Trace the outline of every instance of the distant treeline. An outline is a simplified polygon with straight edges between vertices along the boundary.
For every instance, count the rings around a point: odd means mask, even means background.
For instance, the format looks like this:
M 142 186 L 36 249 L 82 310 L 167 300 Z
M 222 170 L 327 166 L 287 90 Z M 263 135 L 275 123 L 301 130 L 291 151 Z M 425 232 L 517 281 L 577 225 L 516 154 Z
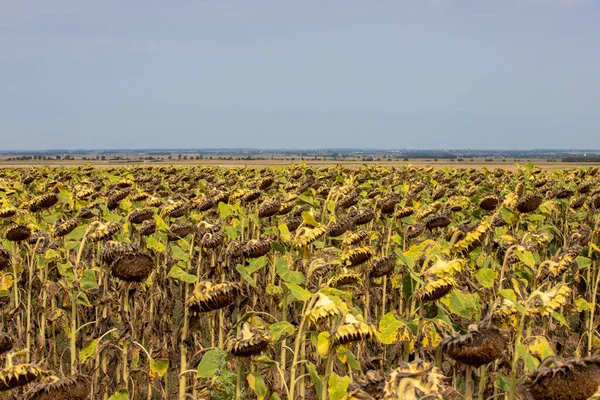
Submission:
M 600 156 L 571 156 L 569 157 L 562 158 L 563 163 L 564 162 L 579 162 L 577 163 L 586 162 L 600 162 Z

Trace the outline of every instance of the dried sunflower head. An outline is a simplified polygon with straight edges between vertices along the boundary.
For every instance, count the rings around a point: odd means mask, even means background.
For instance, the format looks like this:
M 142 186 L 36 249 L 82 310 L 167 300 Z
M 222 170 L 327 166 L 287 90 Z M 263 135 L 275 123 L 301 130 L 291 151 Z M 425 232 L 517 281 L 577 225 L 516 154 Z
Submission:
M 369 270 L 369 276 L 372 278 L 377 278 L 391 274 L 394 270 L 396 263 L 396 257 L 393 255 L 389 256 L 376 259 L 371 263 Z
M 423 399 L 434 400 L 443 400 L 454 389 L 447 387 L 444 383 L 444 376 L 441 370 L 435 367 L 433 363 L 424 362 L 423 360 L 419 360 L 409 363 L 401 362 L 399 367 L 390 372 L 385 381 L 382 399 L 387 400 L 403 399 L 404 400 L 418 400 Z
M 227 306 L 235 302 L 238 296 L 240 296 L 242 292 L 242 288 L 240 284 L 236 282 L 225 282 L 213 285 L 211 282 L 207 281 L 197 283 L 192 294 L 187 300 L 187 304 L 190 310 L 200 313 L 216 310 Z
M 442 351 L 452 358 L 465 364 L 477 367 L 487 364 L 500 357 L 506 346 L 507 340 L 500 330 L 494 327 L 490 327 L 484 328 L 477 325 L 471 325 L 467 333 L 463 335 L 458 334 L 454 334 L 444 339 L 441 343 Z
M 327 233 L 327 227 L 323 225 L 319 225 L 313 228 L 304 227 L 298 230 L 294 238 L 294 245 L 297 247 L 305 247 L 311 244 L 322 237 Z
M 28 239 L 32 233 L 31 228 L 25 225 L 20 224 L 18 225 L 14 225 L 10 226 L 6 232 L 6 238 L 7 240 L 16 242 L 23 241 Z
M 243 325 L 241 330 L 237 337 L 229 338 L 225 344 L 225 349 L 234 356 L 239 357 L 248 357 L 259 354 L 266 349 L 270 341 L 270 336 L 265 331 L 256 329 L 252 327 L 246 321 Z
M 147 254 L 139 252 L 134 253 L 127 253 L 117 258 L 111 266 L 111 271 L 112 275 L 124 281 L 137 282 L 143 282 L 150 274 L 154 267 L 154 260 Z
M 357 273 L 350 272 L 343 268 L 342 271 L 334 276 L 331 280 L 330 285 L 333 287 L 340 288 L 346 286 L 359 285 L 363 282 L 361 276 Z
M 493 195 L 488 195 L 481 199 L 480 204 L 479 203 L 481 209 L 488 211 L 493 211 L 498 206 L 499 202 L 499 198 Z
M 365 245 L 361 247 L 351 248 L 345 248 L 341 256 L 341 264 L 350 267 L 354 267 L 359 265 L 369 260 L 373 255 L 373 250 Z
M 537 315 L 542 316 L 546 316 L 550 315 L 555 311 L 567 303 L 571 294 L 571 289 L 565 284 L 560 284 L 546 292 L 544 292 L 537 290 L 530 295 L 527 303 L 527 309 L 529 314 L 535 316 Z
M 77 228 L 79 222 L 78 218 L 71 218 L 63 222 L 57 222 L 54 227 L 53 234 L 57 237 L 62 237 L 67 235 Z
M 456 281 L 451 276 L 447 276 L 434 279 L 426 280 L 424 286 L 418 289 L 415 293 L 416 298 L 423 302 L 429 302 L 438 300 L 443 297 L 451 291 L 456 284 Z
M 54 376 L 47 377 L 44 381 L 35 385 L 23 395 L 22 400 L 84 400 L 89 397 L 91 390 L 91 382 L 89 378 L 81 375 L 77 375 L 61 378 Z
M 519 212 L 524 213 L 530 213 L 535 211 L 541 204 L 543 200 L 542 196 L 535 194 L 531 194 L 521 197 L 516 203 L 516 208 Z
M 29 384 L 47 373 L 47 372 L 35 366 L 28 364 L 21 364 L 9 366 L 0 371 L 0 392 L 9 390 Z
M 597 391 L 600 386 L 600 358 L 598 356 L 565 360 L 560 357 L 552 356 L 547 358 L 543 361 L 535 372 L 529 375 L 524 386 L 531 397 L 535 400 L 543 400 L 547 399 L 560 400 L 584 400 L 592 397 Z
M 145 208 L 143 209 L 137 209 L 131 212 L 127 217 L 128 221 L 132 223 L 133 224 L 142 224 L 144 221 L 153 219 L 154 217 L 154 211 L 151 209 Z
M 266 201 L 258 207 L 258 216 L 261 218 L 265 218 L 270 217 L 277 214 L 280 211 L 281 207 L 281 202 L 279 200 L 275 200 L 268 202 Z
M 9 218 L 15 216 L 17 213 L 17 208 L 10 206 L 7 206 L 0 208 L 0 218 Z
M 250 239 L 245 245 L 243 251 L 243 255 L 248 258 L 257 258 L 267 254 L 271 249 L 271 240 L 262 240 Z
M 337 327 L 331 336 L 330 343 L 334 346 L 360 341 L 364 339 L 371 339 L 375 337 L 377 332 L 374 326 L 361 321 L 357 320 L 355 316 L 351 314 L 346 314 L 343 323 Z
M 310 324 L 315 325 L 320 321 L 327 318 L 342 314 L 342 310 L 326 295 L 322 293 L 318 293 L 318 299 L 312 309 L 308 311 L 305 315 L 305 317 Z

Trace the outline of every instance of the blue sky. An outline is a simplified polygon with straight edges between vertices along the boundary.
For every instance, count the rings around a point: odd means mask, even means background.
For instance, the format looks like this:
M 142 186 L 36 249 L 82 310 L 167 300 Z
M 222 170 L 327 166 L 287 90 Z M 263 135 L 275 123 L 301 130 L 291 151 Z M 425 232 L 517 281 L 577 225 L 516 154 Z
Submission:
M 269 148 L 358 147 L 391 148 L 600 148 L 600 0 L 321 0 L 285 1 L 281 0 L 65 1 L 0 0 L 0 149 L 248 147 Z

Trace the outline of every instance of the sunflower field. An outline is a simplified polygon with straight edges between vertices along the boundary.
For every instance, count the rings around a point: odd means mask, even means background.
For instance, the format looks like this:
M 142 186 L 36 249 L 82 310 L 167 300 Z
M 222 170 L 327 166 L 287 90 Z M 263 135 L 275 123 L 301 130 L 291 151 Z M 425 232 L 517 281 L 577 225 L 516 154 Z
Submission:
M 124 399 L 386 399 L 586 399 L 595 396 L 600 383 L 600 315 L 596 314 L 600 282 L 600 176 L 596 167 L 546 172 L 529 163 L 511 170 L 414 168 L 409 163 L 395 167 L 310 167 L 305 164 L 259 168 L 227 168 L 208 166 L 156 167 L 56 167 L 0 168 L 0 399 L 48 400 Z

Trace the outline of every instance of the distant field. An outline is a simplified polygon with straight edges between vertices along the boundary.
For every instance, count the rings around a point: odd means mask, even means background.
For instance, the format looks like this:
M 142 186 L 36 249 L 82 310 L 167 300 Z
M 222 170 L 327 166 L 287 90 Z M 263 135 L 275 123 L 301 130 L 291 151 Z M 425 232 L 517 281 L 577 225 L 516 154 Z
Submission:
M 51 166 L 92 165 L 99 168 L 105 168 L 119 166 L 137 165 L 160 166 L 205 165 L 220 166 L 233 168 L 238 167 L 250 166 L 259 168 L 277 165 L 286 165 L 303 163 L 316 167 L 327 167 L 341 164 L 347 166 L 378 165 L 385 166 L 399 166 L 404 165 L 405 161 L 368 161 L 354 160 L 350 161 L 314 160 L 237 160 L 171 160 L 163 162 L 115 161 L 70 160 L 62 161 L 49 160 L 36 162 L 26 161 L 20 162 L 0 160 L 0 168 L 21 167 L 25 168 L 46 165 Z M 530 160 L 536 165 L 545 170 L 552 170 L 596 166 L 600 165 L 600 163 L 559 162 L 549 162 L 544 160 L 526 159 L 506 161 L 499 161 L 487 162 L 483 159 L 477 159 L 458 162 L 446 160 L 435 161 L 424 159 L 412 159 L 408 161 L 415 167 L 422 167 L 431 166 L 435 168 L 481 168 L 485 166 L 489 169 L 497 168 L 515 170 L 515 164 L 523 165 Z

